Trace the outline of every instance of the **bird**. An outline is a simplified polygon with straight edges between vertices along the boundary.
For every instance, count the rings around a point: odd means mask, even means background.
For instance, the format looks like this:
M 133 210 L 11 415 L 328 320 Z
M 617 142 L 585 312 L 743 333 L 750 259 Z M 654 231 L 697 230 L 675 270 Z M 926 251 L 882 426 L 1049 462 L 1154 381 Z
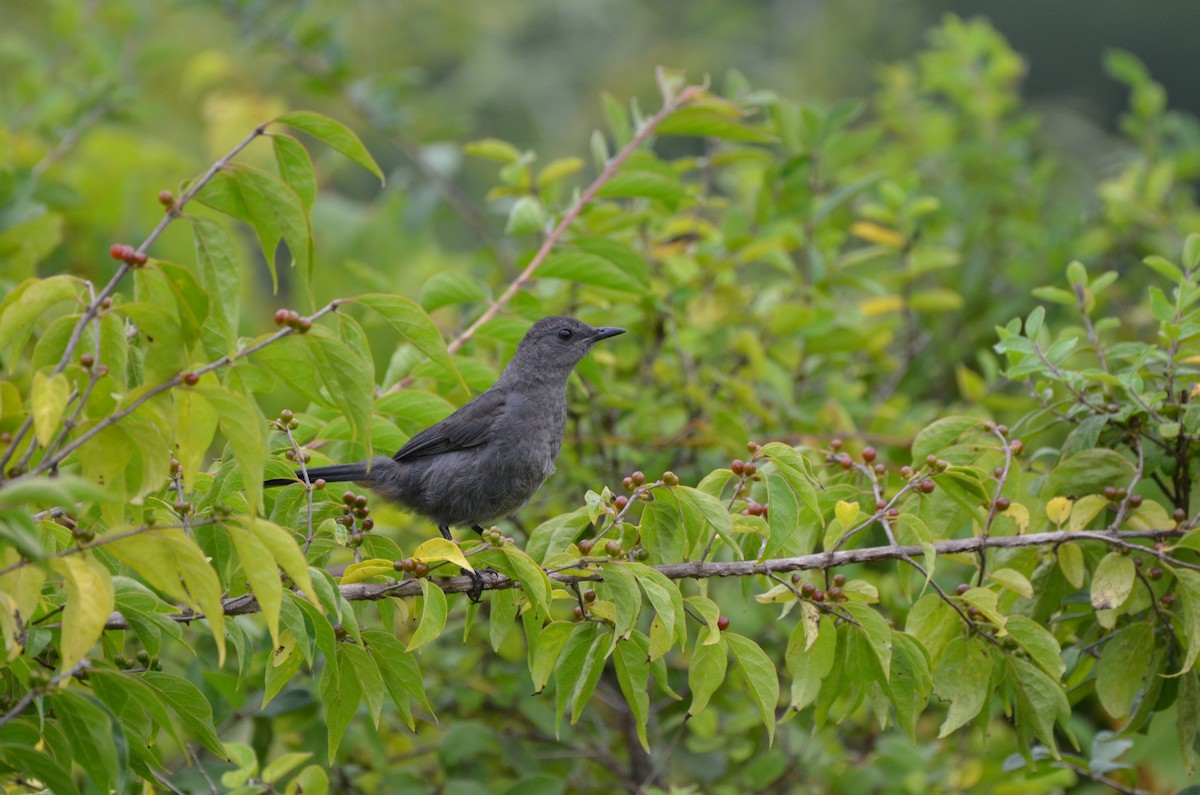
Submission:
M 392 457 L 380 456 L 359 462 L 307 468 L 309 481 L 354 482 L 366 486 L 386 500 L 433 521 L 444 538 L 452 541 L 451 526 L 466 526 L 483 535 L 485 524 L 511 515 L 526 503 L 554 471 L 564 436 L 567 413 L 566 389 L 569 376 L 595 343 L 625 333 L 621 327 L 593 327 L 569 316 L 550 316 L 536 321 L 522 338 L 515 353 L 493 385 L 441 421 L 412 436 Z M 284 478 L 264 481 L 266 487 L 284 486 L 297 480 Z M 476 590 L 483 585 L 476 574 Z

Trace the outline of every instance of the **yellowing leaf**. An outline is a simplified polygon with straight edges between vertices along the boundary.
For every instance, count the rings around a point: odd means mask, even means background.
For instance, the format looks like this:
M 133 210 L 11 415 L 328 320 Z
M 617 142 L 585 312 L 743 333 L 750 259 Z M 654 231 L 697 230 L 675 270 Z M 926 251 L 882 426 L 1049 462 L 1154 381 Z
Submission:
M 1136 530 L 1155 530 L 1170 529 L 1175 526 L 1175 522 L 1168 514 L 1165 508 L 1157 502 L 1145 502 L 1130 514 L 1127 523 L 1130 528 Z
M 1027 532 L 1030 522 L 1031 517 L 1028 509 L 1025 505 L 1018 503 L 1011 503 L 1007 509 L 1002 513 L 1012 519 L 1017 526 L 1019 535 Z
M 871 222 L 861 221 L 852 224 L 850 231 L 855 236 L 873 243 L 897 249 L 903 249 L 906 244 L 906 238 L 895 231 Z
M 442 538 L 433 538 L 419 545 L 414 551 L 412 555 L 413 560 L 427 563 L 445 561 L 454 563 L 469 571 L 474 570 L 458 546 L 452 541 Z
M 890 295 L 889 296 L 875 297 L 864 299 L 859 302 L 859 310 L 865 317 L 869 317 L 902 311 L 905 303 L 900 296 Z
M 1056 525 L 1060 527 L 1069 519 L 1073 509 L 1073 501 L 1066 497 L 1055 497 L 1048 502 L 1046 506 L 1046 512 L 1051 521 Z
M 380 575 L 395 575 L 395 565 L 393 561 L 384 559 L 369 559 L 349 565 L 345 570 L 339 584 L 345 585 L 360 582 Z
M 1135 581 L 1135 567 L 1132 559 L 1112 551 L 1102 559 L 1093 573 L 1091 595 L 1092 606 L 1098 610 L 1119 608 L 1131 594 Z
M 105 625 L 113 610 L 114 602 L 114 590 L 110 573 L 103 565 L 89 555 L 85 557 L 67 556 L 52 561 L 52 569 L 63 575 L 66 592 L 66 602 L 63 614 L 62 639 L 60 650 L 62 672 L 69 670 L 82 660 L 103 634 Z
M 424 601 L 420 622 L 405 651 L 411 652 L 436 638 L 444 628 L 448 612 L 447 601 L 444 593 L 438 586 L 427 579 L 420 580 Z
M 849 530 L 860 513 L 861 509 L 860 505 L 856 502 L 849 502 L 839 500 L 835 507 L 835 514 L 838 521 L 842 527 L 844 532 Z
M 794 601 L 796 598 L 795 594 L 789 586 L 781 583 L 773 587 L 766 592 L 755 595 L 755 599 L 758 603 L 763 604 L 790 602 Z
M 1085 568 L 1082 550 L 1076 544 L 1065 544 L 1057 548 L 1057 555 L 1060 568 L 1065 579 L 1075 588 L 1081 588 L 1085 580 Z
M 988 575 L 989 579 L 1022 596 L 1028 598 L 1033 597 L 1033 588 L 1031 583 L 1024 575 L 1012 568 L 1003 568 L 992 571 Z
M 1069 530 L 1075 532 L 1085 529 L 1099 513 L 1108 506 L 1109 500 L 1102 495 L 1092 494 L 1083 497 L 1076 501 L 1070 513 Z
M 70 396 L 70 386 L 68 380 L 62 373 L 49 377 L 39 370 L 33 377 L 31 395 L 35 434 L 39 444 L 45 446 L 49 444 L 57 433 Z

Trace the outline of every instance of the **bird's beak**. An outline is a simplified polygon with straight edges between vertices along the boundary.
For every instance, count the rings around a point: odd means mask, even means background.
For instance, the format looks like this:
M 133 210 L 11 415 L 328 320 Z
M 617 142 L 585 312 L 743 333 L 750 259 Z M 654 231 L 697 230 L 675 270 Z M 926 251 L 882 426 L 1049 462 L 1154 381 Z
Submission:
M 613 327 L 604 327 L 600 328 L 597 328 L 591 338 L 592 343 L 598 341 L 625 333 L 625 329 Z

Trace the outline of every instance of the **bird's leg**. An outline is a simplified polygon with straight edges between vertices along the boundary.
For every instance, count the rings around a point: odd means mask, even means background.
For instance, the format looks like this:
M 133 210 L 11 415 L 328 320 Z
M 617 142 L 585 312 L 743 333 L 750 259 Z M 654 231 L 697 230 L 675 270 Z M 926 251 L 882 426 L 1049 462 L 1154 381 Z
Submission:
M 484 585 L 483 577 L 476 571 L 460 567 L 461 573 L 470 576 L 473 582 L 472 588 L 468 593 L 468 597 L 472 603 L 477 603 L 480 601 Z M 438 529 L 442 536 L 449 541 L 454 541 L 450 533 L 449 526 L 439 525 Z M 482 532 L 481 528 L 474 526 L 477 531 Z
M 485 533 L 485 529 L 481 525 L 475 524 L 477 525 L 472 525 L 471 529 L 472 529 L 476 532 L 481 536 Z

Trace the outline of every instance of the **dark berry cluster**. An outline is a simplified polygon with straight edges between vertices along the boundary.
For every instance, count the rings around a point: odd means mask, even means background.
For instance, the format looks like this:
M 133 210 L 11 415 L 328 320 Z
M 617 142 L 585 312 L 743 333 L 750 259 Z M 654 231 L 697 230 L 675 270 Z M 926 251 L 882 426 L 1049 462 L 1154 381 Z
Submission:
M 348 490 L 342 495 L 343 509 L 343 514 L 335 519 L 336 523 L 345 527 L 348 534 L 347 545 L 354 549 L 361 546 L 365 538 L 364 534 L 370 532 L 374 526 L 374 521 L 370 516 L 370 510 L 367 497 Z

